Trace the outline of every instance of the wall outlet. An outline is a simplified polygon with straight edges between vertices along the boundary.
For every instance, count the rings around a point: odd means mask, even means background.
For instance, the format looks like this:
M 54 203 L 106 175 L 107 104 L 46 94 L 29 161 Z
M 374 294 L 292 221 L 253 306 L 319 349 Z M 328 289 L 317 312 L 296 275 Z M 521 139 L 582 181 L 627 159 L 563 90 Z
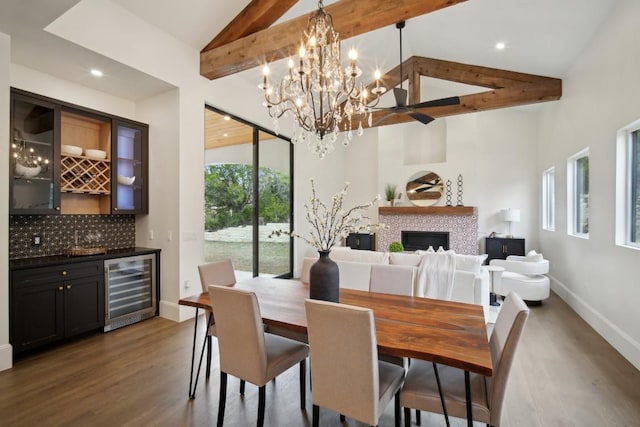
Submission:
M 40 235 L 33 235 L 32 238 L 32 245 L 35 246 L 40 246 L 42 243 L 42 236 Z

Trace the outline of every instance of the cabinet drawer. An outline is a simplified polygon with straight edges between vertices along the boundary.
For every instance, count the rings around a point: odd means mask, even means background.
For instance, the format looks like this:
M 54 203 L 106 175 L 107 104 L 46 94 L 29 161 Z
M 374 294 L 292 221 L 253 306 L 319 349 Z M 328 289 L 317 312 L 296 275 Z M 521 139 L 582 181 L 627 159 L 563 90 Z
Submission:
M 65 280 L 98 275 L 103 275 L 104 269 L 102 260 L 101 261 L 88 262 L 72 263 L 48 267 L 39 267 L 30 269 L 15 271 L 13 273 L 13 286 L 27 286 L 40 284 L 46 282 Z

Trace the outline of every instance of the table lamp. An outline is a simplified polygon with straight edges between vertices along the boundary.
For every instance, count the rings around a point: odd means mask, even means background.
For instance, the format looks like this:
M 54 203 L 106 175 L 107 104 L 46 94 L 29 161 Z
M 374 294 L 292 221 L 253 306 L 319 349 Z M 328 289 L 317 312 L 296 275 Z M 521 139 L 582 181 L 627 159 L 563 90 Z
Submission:
M 508 208 L 502 210 L 502 215 L 503 221 L 508 222 L 509 222 L 509 234 L 506 236 L 510 238 L 513 237 L 512 231 L 511 227 L 513 222 L 519 222 L 520 220 L 520 210 L 518 209 Z

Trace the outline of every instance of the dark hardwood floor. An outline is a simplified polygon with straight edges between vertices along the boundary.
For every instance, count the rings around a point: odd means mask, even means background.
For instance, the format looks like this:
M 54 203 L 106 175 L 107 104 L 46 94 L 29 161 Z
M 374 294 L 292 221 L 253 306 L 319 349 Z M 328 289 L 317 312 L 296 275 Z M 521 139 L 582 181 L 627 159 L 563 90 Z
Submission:
M 188 400 L 188 379 L 193 322 L 189 321 L 178 324 L 158 317 L 105 334 L 98 334 L 22 358 L 15 363 L 14 368 L 0 373 L 0 426 L 215 426 L 218 404 L 217 357 L 213 362 L 211 379 L 206 383 L 202 377 L 195 400 Z M 640 426 L 640 373 L 601 338 L 556 296 L 552 295 L 541 307 L 533 307 L 513 368 L 503 415 L 503 426 Z M 311 422 L 311 399 L 309 394 L 306 413 L 299 408 L 297 368 L 293 368 L 267 386 L 266 426 L 309 426 Z M 225 426 L 255 426 L 258 396 L 256 388 L 248 384 L 244 399 L 238 395 L 238 381 L 230 377 Z M 321 426 L 341 426 L 337 414 L 321 409 Z M 440 416 L 423 413 L 422 426 L 440 426 L 445 424 Z M 393 426 L 392 404 L 380 420 L 380 426 Z M 348 418 L 345 425 L 361 425 Z M 453 425 L 466 425 L 460 420 L 454 420 Z

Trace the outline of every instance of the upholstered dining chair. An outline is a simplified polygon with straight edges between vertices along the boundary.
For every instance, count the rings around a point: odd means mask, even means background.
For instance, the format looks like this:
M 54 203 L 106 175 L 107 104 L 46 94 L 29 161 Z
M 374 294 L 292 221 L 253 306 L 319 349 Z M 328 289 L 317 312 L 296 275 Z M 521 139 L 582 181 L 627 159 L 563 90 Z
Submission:
M 403 381 L 405 371 L 402 367 L 378 360 L 376 334 L 373 314 L 372 310 L 347 305 L 307 299 L 305 303 L 310 349 L 310 354 L 313 409 L 313 427 L 319 426 L 319 406 L 339 412 L 341 420 L 346 416 L 372 426 L 377 424 L 380 416 L 389 401 L 395 396 L 395 426 L 400 427 L 400 411 L 398 393 Z
M 530 311 L 520 296 L 512 292 L 506 297 L 499 314 L 489 342 L 493 365 L 493 376 L 487 377 L 471 373 L 470 381 L 473 415 L 474 420 L 496 427 L 500 425 L 501 415 L 509 374 L 517 346 Z M 435 372 L 430 362 L 413 360 L 406 377 L 400 396 L 400 401 L 406 416 L 412 408 L 437 413 L 444 413 L 448 426 L 449 421 L 446 413 L 455 417 L 466 418 L 466 406 L 464 372 L 458 369 L 442 365 Z M 444 409 L 438 393 L 435 375 L 438 372 L 446 406 Z M 405 421 L 405 427 L 411 425 Z
M 399 295 L 412 296 L 413 294 L 415 273 L 417 269 L 413 266 L 405 265 L 373 264 L 371 267 L 371 273 L 369 287 L 370 292 L 375 292 Z
M 265 409 L 265 384 L 296 364 L 300 365 L 300 407 L 305 410 L 306 394 L 306 359 L 309 353 L 309 347 L 303 343 L 268 333 L 264 330 L 257 298 L 254 293 L 230 287 L 210 285 L 209 290 L 213 312 L 215 316 L 220 360 L 220 396 L 217 423 L 218 427 L 223 425 L 226 400 L 227 376 L 232 375 L 259 387 L 259 395 L 257 427 L 263 426 Z
M 208 285 L 233 286 L 236 282 L 235 272 L 232 261 L 228 259 L 220 261 L 212 262 L 204 264 L 198 266 L 199 275 L 202 289 L 202 292 L 208 292 Z M 207 347 L 206 379 L 209 379 L 210 375 L 212 352 L 212 336 L 216 336 L 216 326 L 211 312 L 206 311 L 205 315 L 209 322 L 206 347 Z

